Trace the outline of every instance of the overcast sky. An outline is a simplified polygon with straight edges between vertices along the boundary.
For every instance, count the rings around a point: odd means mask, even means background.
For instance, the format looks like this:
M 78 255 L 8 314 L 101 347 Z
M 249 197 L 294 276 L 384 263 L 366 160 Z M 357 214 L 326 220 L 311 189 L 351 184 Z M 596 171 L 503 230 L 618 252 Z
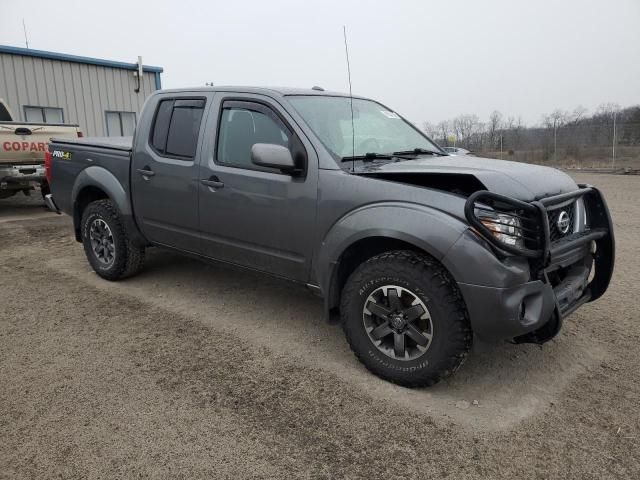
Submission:
M 425 121 L 437 122 L 464 113 L 474 113 L 484 120 L 496 108 L 506 115 L 521 116 L 529 125 L 540 121 L 542 115 L 558 108 L 572 110 L 580 104 L 592 111 L 601 103 L 615 102 L 623 106 L 640 104 L 640 0 L 533 0 L 352 1 L 348 0 L 299 1 L 268 0 L 260 1 L 137 1 L 0 0 L 0 45 L 25 46 L 22 19 L 26 21 L 30 48 L 132 62 L 141 54 L 145 64 L 163 66 L 163 87 L 201 86 L 211 81 L 218 85 L 267 85 L 306 87 L 318 85 L 330 90 L 348 91 L 342 25 L 347 25 L 354 93 L 376 98 L 420 125 Z

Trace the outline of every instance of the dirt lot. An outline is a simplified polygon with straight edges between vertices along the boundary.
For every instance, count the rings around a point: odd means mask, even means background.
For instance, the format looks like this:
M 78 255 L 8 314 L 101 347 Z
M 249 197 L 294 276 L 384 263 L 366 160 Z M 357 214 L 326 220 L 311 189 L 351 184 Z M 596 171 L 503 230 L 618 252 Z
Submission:
M 177 478 L 594 478 L 640 478 L 640 302 L 637 288 L 640 260 L 640 177 L 579 176 L 578 180 L 601 186 L 609 200 L 617 230 L 618 262 L 612 287 L 604 298 L 574 313 L 558 338 L 541 348 L 533 345 L 478 345 L 456 377 L 431 389 L 410 390 L 388 384 L 369 374 L 350 353 L 339 327 L 323 324 L 320 300 L 288 284 L 224 266 L 206 265 L 165 252 L 150 251 L 148 265 L 142 275 L 121 283 L 103 282 L 88 268 L 81 246 L 72 239 L 69 218 L 47 213 L 37 197 L 0 201 L 0 478 L 115 478 L 132 477 Z

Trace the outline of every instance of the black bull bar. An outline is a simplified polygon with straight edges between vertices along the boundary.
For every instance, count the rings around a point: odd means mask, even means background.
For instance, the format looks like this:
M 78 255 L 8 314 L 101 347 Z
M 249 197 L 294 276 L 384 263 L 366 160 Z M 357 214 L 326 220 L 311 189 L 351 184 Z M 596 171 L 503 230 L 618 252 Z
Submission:
M 599 298 L 607 289 L 613 273 L 615 258 L 615 243 L 612 219 L 604 197 L 598 189 L 590 185 L 580 184 L 578 190 L 529 202 L 525 202 L 484 190 L 473 193 L 468 199 L 465 206 L 465 215 L 470 225 L 488 242 L 500 252 L 527 257 L 546 278 L 546 272 L 554 269 L 562 262 L 571 257 L 571 252 L 582 251 L 594 242 L 596 247 L 592 249 L 594 264 L 594 274 L 583 294 L 570 308 L 559 309 L 559 313 L 564 318 L 581 305 Z M 551 231 L 548 212 L 572 204 L 579 198 L 583 199 L 588 226 L 584 231 L 578 231 L 556 241 L 551 240 Z M 520 225 L 512 236 L 523 240 L 520 246 L 506 244 L 494 235 L 491 231 L 479 218 L 483 211 L 508 214 L 520 218 Z

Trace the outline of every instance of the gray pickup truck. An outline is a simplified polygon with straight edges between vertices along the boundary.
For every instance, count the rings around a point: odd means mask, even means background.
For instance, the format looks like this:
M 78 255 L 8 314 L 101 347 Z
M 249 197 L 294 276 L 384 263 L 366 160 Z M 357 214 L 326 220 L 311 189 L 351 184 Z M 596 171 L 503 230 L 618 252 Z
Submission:
M 147 99 L 133 138 L 56 139 L 50 144 L 46 164 L 52 192 L 46 199 L 50 208 L 72 215 L 76 239 L 83 244 L 88 260 L 99 276 L 112 281 L 134 275 L 142 267 L 146 247 L 162 247 L 271 274 L 301 284 L 323 297 L 327 320 L 340 322 L 353 351 L 369 370 L 383 378 L 405 386 L 428 386 L 454 373 L 465 360 L 475 336 L 487 340 L 545 343 L 559 332 L 564 319 L 584 303 L 598 299 L 609 286 L 614 264 L 614 240 L 611 218 L 603 196 L 594 186 L 578 185 L 565 173 L 546 167 L 466 156 L 449 156 L 421 132 L 388 107 L 368 99 L 314 90 L 227 87 L 158 91 Z

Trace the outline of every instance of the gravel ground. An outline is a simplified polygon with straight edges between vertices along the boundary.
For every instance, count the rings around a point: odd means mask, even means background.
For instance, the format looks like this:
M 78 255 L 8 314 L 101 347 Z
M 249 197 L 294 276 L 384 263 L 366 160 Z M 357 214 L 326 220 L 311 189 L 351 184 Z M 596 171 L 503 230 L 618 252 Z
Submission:
M 388 384 L 369 374 L 351 355 L 339 327 L 323 324 L 320 300 L 292 285 L 224 266 L 209 265 L 151 249 L 147 268 L 140 276 L 118 283 L 105 282 L 92 273 L 71 233 L 69 218 L 46 213 L 38 196 L 0 201 L 0 478 L 107 478 L 140 477 L 169 478 L 581 478 L 640 478 L 640 304 L 636 288 L 640 263 L 640 177 L 581 175 L 577 180 L 598 185 L 608 198 L 617 230 L 617 266 L 611 289 L 600 301 L 583 307 L 567 321 L 561 335 L 543 347 L 528 345 L 478 345 L 457 376 L 431 389 L 410 390 Z

